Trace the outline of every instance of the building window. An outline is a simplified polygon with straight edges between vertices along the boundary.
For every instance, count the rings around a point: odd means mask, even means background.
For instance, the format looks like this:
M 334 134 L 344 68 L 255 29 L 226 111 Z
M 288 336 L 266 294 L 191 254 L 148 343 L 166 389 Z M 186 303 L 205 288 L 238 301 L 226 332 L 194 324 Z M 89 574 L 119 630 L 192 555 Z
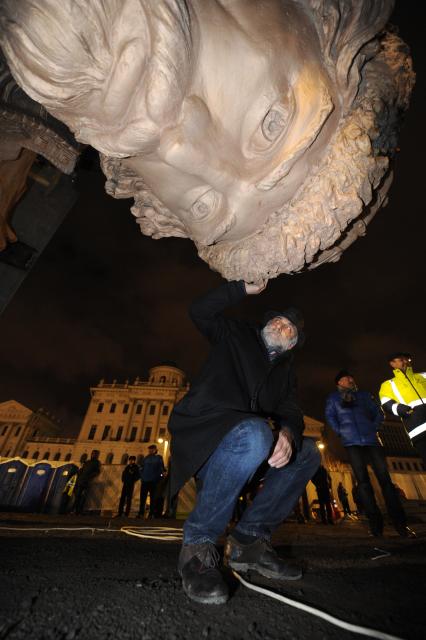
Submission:
M 97 425 L 92 425 L 89 432 L 88 439 L 89 440 L 93 440 L 95 436 L 97 428 Z
M 46 452 L 45 453 L 43 457 L 43 459 L 48 460 L 50 457 L 50 452 L 48 451 Z
M 32 458 L 34 459 L 38 459 L 39 455 L 39 451 L 35 451 L 33 454 Z
M 83 453 L 80 458 L 80 463 L 82 463 L 82 465 L 85 461 L 86 462 L 88 455 L 87 453 Z
M 166 382 L 166 378 L 165 376 L 161 376 L 160 379 L 160 383 L 164 383 Z
M 72 460 L 71 459 L 71 453 L 67 453 L 64 459 L 66 461 Z
M 159 436 L 161 437 L 165 435 L 166 431 L 166 429 L 164 428 L 160 428 L 159 432 Z
M 154 404 L 151 404 L 149 408 L 149 415 L 154 415 L 155 413 L 156 408 Z
M 149 442 L 151 438 L 152 429 L 151 427 L 147 427 L 145 430 L 144 436 L 143 438 L 143 442 Z
M 398 466 L 400 470 L 403 470 L 404 468 L 402 462 L 398 462 Z
M 129 441 L 134 442 L 136 439 L 137 431 L 137 427 L 132 427 L 129 438 Z
M 18 426 L 16 429 L 15 433 L 15 437 L 19 436 L 19 435 L 21 431 L 21 426 Z
M 128 454 L 124 454 L 121 459 L 121 464 L 127 464 L 128 460 Z
M 169 407 L 168 405 L 164 405 L 162 409 L 162 414 L 163 416 L 167 416 L 169 413 Z
M 57 461 L 60 460 L 60 452 L 56 452 L 58 453 L 55 453 L 53 460 Z
M 106 458 L 106 464 L 112 464 L 113 462 L 114 455 L 111 453 L 109 453 Z
M 172 382 L 173 384 L 177 384 L 177 379 L 176 378 L 172 378 Z
M 28 450 L 25 450 L 22 454 L 22 456 L 20 457 L 24 458 L 28 458 L 28 452 L 29 454 Z
M 142 404 L 137 404 L 136 409 L 136 414 L 141 414 L 142 410 Z
M 102 412 L 104 407 L 104 403 L 102 402 L 101 401 L 98 405 L 97 410 L 98 413 L 101 413 Z
M 117 430 L 116 439 L 116 441 L 122 440 L 121 439 L 123 431 L 123 426 L 119 426 Z
M 418 463 L 414 462 L 413 461 L 413 466 L 416 471 L 419 471 L 419 468 Z
M 411 471 L 411 466 L 409 462 L 406 462 L 405 465 L 406 469 L 410 471 Z
M 115 413 L 116 407 L 116 403 L 112 403 L 110 407 L 110 413 Z
M 129 409 L 129 404 L 124 404 L 123 409 L 123 414 L 127 414 Z
M 398 466 L 397 468 L 397 463 L 394 461 L 393 460 L 392 465 L 394 470 L 397 470 Z
M 8 429 L 8 425 L 4 426 L 4 427 L 1 434 L 2 436 L 5 435 Z
M 102 440 L 106 440 L 108 437 L 110 430 L 111 426 L 109 425 L 105 425 L 102 436 Z

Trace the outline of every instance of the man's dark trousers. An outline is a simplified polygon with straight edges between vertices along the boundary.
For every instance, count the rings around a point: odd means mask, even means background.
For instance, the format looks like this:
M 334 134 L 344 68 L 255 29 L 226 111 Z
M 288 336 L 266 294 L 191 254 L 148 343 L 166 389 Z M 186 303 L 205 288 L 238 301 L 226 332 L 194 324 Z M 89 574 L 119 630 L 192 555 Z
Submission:
M 350 462 L 356 478 L 365 512 L 372 527 L 382 528 L 382 517 L 376 502 L 368 471 L 367 465 L 370 464 L 380 485 L 386 505 L 388 513 L 394 525 L 399 525 L 406 526 L 406 516 L 398 494 L 392 482 L 387 466 L 385 456 L 381 447 L 377 446 L 350 446 L 345 448 L 348 453 Z
M 78 483 L 78 480 L 75 489 L 75 497 L 74 510 L 76 514 L 82 514 L 83 512 L 84 506 L 86 499 L 89 487 L 89 483 Z
M 140 501 L 139 512 L 139 516 L 144 517 L 146 500 L 149 493 L 150 503 L 149 516 L 154 518 L 155 499 L 157 490 L 158 482 L 154 481 L 141 481 Z
M 124 510 L 127 516 L 129 515 L 131 507 L 132 497 L 133 497 L 134 483 L 123 483 L 122 491 L 121 493 L 118 512 L 119 515 L 122 515 Z

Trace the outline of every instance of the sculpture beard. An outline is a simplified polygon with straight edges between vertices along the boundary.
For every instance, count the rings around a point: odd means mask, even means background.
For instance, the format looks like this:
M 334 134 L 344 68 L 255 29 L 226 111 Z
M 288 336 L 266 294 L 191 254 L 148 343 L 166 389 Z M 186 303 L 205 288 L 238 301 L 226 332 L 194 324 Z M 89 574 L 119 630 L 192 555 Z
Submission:
M 78 139 L 99 149 L 108 193 L 117 198 L 135 198 L 132 210 L 143 233 L 154 237 L 177 236 L 193 238 L 200 256 L 228 280 L 260 281 L 338 259 L 344 249 L 365 232 L 366 226 L 385 199 L 391 180 L 388 161 L 396 147 L 397 115 L 407 107 L 414 77 L 408 52 L 399 38 L 390 32 L 374 38 L 383 28 L 392 9 L 392 0 L 264 0 L 261 23 L 256 3 L 161 0 L 95 0 L 75 1 L 35 0 L 4 0 L 0 13 L 3 30 L 1 42 L 15 77 L 27 93 L 70 127 Z M 254 102 L 260 113 L 251 114 Z

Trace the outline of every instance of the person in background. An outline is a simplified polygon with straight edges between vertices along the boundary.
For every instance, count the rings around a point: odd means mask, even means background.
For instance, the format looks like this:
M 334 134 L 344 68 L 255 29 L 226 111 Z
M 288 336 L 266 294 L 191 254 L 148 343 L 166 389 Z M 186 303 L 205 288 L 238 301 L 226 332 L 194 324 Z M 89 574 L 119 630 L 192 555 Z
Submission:
M 330 487 L 331 483 L 330 477 L 327 471 L 323 465 L 320 466 L 314 475 L 311 480 L 316 489 L 319 503 L 320 516 L 322 524 L 334 525 L 333 516 L 333 511 L 331 501 Z
M 75 497 L 74 510 L 76 515 L 81 515 L 83 512 L 85 503 L 91 483 L 100 473 L 101 469 L 101 464 L 99 460 L 99 450 L 92 450 L 90 459 L 85 461 L 79 471 L 75 487 Z
M 339 482 L 337 489 L 337 493 L 343 509 L 344 515 L 347 516 L 345 515 L 351 516 L 352 514 L 349 503 L 348 498 L 348 493 L 344 486 L 343 486 L 342 482 Z
M 396 352 L 389 357 L 389 364 L 393 370 L 394 377 L 382 383 L 379 393 L 380 400 L 383 408 L 387 413 L 400 417 L 405 427 L 413 445 L 421 457 L 426 471 L 426 373 L 414 373 L 412 366 L 412 359 L 410 354 L 403 352 Z
M 135 483 L 140 479 L 140 472 L 139 467 L 136 463 L 136 456 L 129 456 L 128 463 L 122 473 L 122 489 L 119 504 L 118 513 L 116 517 L 121 517 L 124 511 L 126 516 L 129 516 Z
M 149 454 L 144 459 L 143 464 L 140 468 L 141 489 L 140 490 L 140 504 L 138 517 L 144 518 L 145 514 L 145 510 L 146 500 L 149 494 L 150 501 L 149 518 L 155 518 L 155 503 L 158 485 L 164 473 L 166 472 L 163 459 L 158 453 L 157 446 L 153 444 L 148 447 Z
M 380 407 L 369 392 L 359 390 L 352 374 L 345 370 L 341 370 L 336 376 L 335 381 L 337 389 L 327 397 L 325 412 L 326 421 L 341 439 L 343 445 L 348 454 L 349 460 L 356 478 L 365 512 L 369 521 L 370 531 L 373 536 L 382 536 L 384 523 L 382 514 L 377 504 L 368 471 L 368 465 L 370 464 L 380 485 L 389 515 L 396 531 L 403 537 L 412 537 L 416 536 L 407 526 L 406 516 L 398 494 L 392 482 L 388 469 L 383 449 L 377 438 L 377 431 L 384 418 Z

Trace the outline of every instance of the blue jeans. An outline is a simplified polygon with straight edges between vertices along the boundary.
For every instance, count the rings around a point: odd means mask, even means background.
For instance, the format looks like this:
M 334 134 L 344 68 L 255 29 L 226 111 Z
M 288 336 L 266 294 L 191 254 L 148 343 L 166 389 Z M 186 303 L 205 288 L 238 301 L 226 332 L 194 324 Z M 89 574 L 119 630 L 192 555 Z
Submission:
M 202 484 L 197 497 L 196 506 L 186 521 L 184 527 L 184 544 L 198 544 L 206 542 L 215 542 L 224 531 L 231 518 L 237 500 L 244 486 L 258 468 L 269 456 L 273 447 L 273 435 L 267 421 L 258 417 L 244 420 L 233 428 L 222 440 L 217 448 L 197 474 Z M 291 461 L 280 469 L 269 467 L 266 473 L 262 490 L 258 492 L 253 501 L 247 508 L 236 526 L 236 531 L 257 537 L 270 538 L 272 531 L 279 526 L 293 509 L 304 488 L 320 464 L 320 457 L 315 443 L 307 438 L 303 438 L 301 449 L 293 455 Z

